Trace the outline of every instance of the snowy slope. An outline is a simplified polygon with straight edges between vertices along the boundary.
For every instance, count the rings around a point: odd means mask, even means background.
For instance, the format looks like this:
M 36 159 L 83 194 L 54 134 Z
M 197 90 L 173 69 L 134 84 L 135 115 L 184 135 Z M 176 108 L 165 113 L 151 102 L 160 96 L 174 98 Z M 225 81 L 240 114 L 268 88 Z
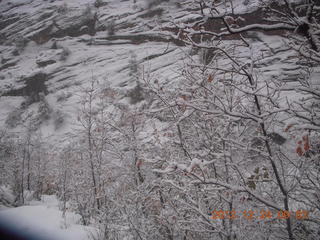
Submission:
M 60 16 L 56 9 L 65 2 L 61 1 L 46 3 L 42 1 L 18 2 L 10 3 L 11 8 L 5 1 L 0 3 L 5 16 L 15 16 L 20 19 L 0 30 L 6 37 L 6 42 L 0 46 L 2 57 L 7 64 L 13 62 L 13 66 L 3 64 L 1 73 L 0 90 L 5 96 L 1 97 L 0 106 L 1 112 L 0 116 L 1 126 L 6 127 L 5 121 L 12 111 L 21 109 L 21 105 L 25 100 L 26 79 L 31 78 L 40 73 L 45 77 L 46 99 L 54 112 L 58 110 L 63 113 L 65 119 L 63 128 L 55 129 L 51 120 L 42 124 L 43 132 L 46 136 L 63 134 L 69 131 L 77 116 L 77 110 L 79 98 L 76 94 L 93 78 L 98 79 L 102 86 L 111 86 L 119 89 L 123 97 L 134 84 L 129 74 L 129 63 L 131 55 L 135 55 L 140 68 L 155 74 L 163 74 L 168 80 L 174 79 L 176 75 L 173 71 L 175 64 L 183 57 L 183 52 L 176 46 L 163 39 L 150 41 L 149 33 L 140 34 L 141 44 L 131 41 L 137 38 L 132 32 L 143 32 L 149 23 L 157 26 L 157 19 L 144 17 L 149 10 L 133 9 L 132 3 L 127 1 L 120 2 L 120 7 L 117 1 L 110 1 L 107 6 L 99 10 L 100 17 L 99 21 L 107 24 L 109 18 L 116 18 L 116 25 L 117 31 L 114 40 L 108 40 L 108 33 L 104 31 L 99 32 L 94 36 L 79 33 L 79 36 L 57 38 L 56 43 L 59 49 L 51 49 L 55 41 L 51 39 L 44 43 L 40 44 L 30 40 L 18 56 L 13 56 L 12 51 L 16 48 L 9 43 L 17 37 L 16 32 L 29 39 L 43 30 L 51 22 L 53 17 L 48 17 L 39 23 L 38 19 L 46 11 L 51 11 L 56 17 L 58 24 L 67 28 L 65 24 L 74 23 L 73 14 L 78 15 L 74 18 L 81 18 L 81 14 L 87 6 L 85 1 L 67 1 L 67 7 L 72 13 Z M 22 110 L 20 116 L 22 124 L 30 115 L 35 115 L 39 104 L 35 101 Z M 129 29 L 124 23 L 132 21 L 132 25 Z M 53 28 L 50 36 L 54 36 L 57 30 Z M 58 100 L 62 95 L 67 95 L 62 101 Z M 66 57 L 62 57 L 63 51 L 67 52 Z M 93 7 L 91 11 L 97 11 Z M 18 130 L 19 126 L 13 128 Z M 38 29 L 36 34 L 34 29 Z M 28 11 L 29 7 L 32 11 Z
M 140 0 L 135 3 L 131 1 L 104 1 L 99 8 L 94 7 L 94 1 L 86 0 L 58 1 L 46 1 L 36 0 L 22 1 L 0 1 L 1 17 L 0 33 L 1 39 L 0 51 L 2 59 L 0 78 L 0 91 L 3 95 L 0 102 L 0 126 L 11 129 L 17 132 L 29 118 L 38 118 L 37 113 L 39 106 L 38 101 L 27 102 L 26 95 L 37 94 L 41 91 L 45 91 L 45 97 L 51 109 L 50 119 L 42 122 L 40 127 L 44 136 L 59 140 L 65 134 L 71 131 L 76 121 L 79 104 L 79 93 L 93 78 L 98 80 L 102 88 L 106 86 L 116 89 L 126 104 L 126 94 L 135 84 L 130 75 L 130 60 L 135 54 L 140 74 L 148 72 L 160 81 L 170 84 L 179 76 L 176 70 L 182 66 L 187 53 L 183 47 L 177 45 L 161 32 L 174 22 L 181 22 L 194 19 L 200 16 L 190 11 L 194 6 L 190 0 L 180 1 L 163 1 L 159 4 L 151 4 L 155 1 Z M 236 13 L 242 13 L 255 10 L 259 5 L 256 1 L 240 1 L 233 1 Z M 40 75 L 36 81 L 43 81 L 43 87 L 36 93 L 31 92 L 27 82 Z M 88 29 L 96 15 L 97 17 L 95 33 Z M 112 24 L 115 34 L 110 36 L 108 30 Z M 54 123 L 63 118 L 63 123 L 58 126 Z M 223 4 L 221 11 L 229 8 Z M 11 119 L 18 119 L 16 124 Z
M 94 234 L 94 229 L 80 225 L 80 216 L 71 212 L 67 212 L 64 218 L 63 213 L 58 210 L 58 202 L 55 196 L 44 195 L 42 197 L 42 201 L 32 201 L 29 206 L 23 206 L 0 211 L 0 223 L 6 226 L 14 227 L 15 231 L 23 236 L 35 236 L 40 239 L 49 240 L 69 240 L 73 239 L 84 240 L 90 239 L 90 235 Z

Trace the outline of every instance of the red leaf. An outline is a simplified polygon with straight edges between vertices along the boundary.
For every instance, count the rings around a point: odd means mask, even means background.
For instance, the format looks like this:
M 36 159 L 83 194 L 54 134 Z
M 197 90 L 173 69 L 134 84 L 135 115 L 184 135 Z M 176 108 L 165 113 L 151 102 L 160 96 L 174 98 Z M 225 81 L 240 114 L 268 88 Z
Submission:
M 304 147 L 304 151 L 308 151 L 310 148 L 309 142 L 305 142 Z
M 294 125 L 291 124 L 287 126 L 284 131 L 287 132 L 288 132 L 288 130 Z
M 301 146 L 297 147 L 296 152 L 299 156 L 302 156 L 303 155 L 303 151 L 301 147 L 299 147 Z
M 308 135 L 304 135 L 306 136 L 303 136 L 304 144 L 304 150 L 307 151 L 311 148 L 310 147 Z

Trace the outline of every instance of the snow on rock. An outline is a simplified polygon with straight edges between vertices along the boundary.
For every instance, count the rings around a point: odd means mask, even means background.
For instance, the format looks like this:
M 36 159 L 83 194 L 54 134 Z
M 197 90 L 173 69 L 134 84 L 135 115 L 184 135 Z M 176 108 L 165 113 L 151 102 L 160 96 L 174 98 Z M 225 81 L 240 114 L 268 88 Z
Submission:
M 135 4 L 131 1 L 121 1 L 111 0 L 96 9 L 91 0 L 47 1 L 38 0 L 28 1 L 15 0 L 0 2 L 0 11 L 5 22 L 0 30 L 0 49 L 3 59 L 0 66 L 0 94 L 5 93 L 0 102 L 0 127 L 8 128 L 6 124 L 13 116 L 18 122 L 12 128 L 25 124 L 24 120 L 32 111 L 36 112 L 39 92 L 44 92 L 47 101 L 54 112 L 59 110 L 65 118 L 63 127 L 56 129 L 53 119 L 40 126 L 41 131 L 55 143 L 68 134 L 74 128 L 78 114 L 80 89 L 85 88 L 92 78 L 99 80 L 102 86 L 108 84 L 114 90 L 123 95 L 117 101 L 131 104 L 123 99 L 134 84 L 130 67 L 134 54 L 139 76 L 143 74 L 150 76 L 150 80 L 156 79 L 161 84 L 166 84 L 171 92 L 178 88 L 178 82 L 181 78 L 177 69 L 181 69 L 186 58 L 187 48 L 170 41 L 169 37 L 164 35 L 168 29 L 172 28 L 172 22 L 187 22 L 200 17 L 199 12 L 191 0 L 177 1 L 162 1 L 156 6 L 146 7 L 146 1 L 139 1 Z M 298 69 L 294 69 L 294 52 L 283 49 L 283 38 L 256 33 L 252 46 L 254 52 L 262 51 L 265 55 L 256 58 L 256 66 L 261 73 L 261 77 L 267 80 L 280 76 L 284 81 L 289 82 L 296 78 L 299 73 Z M 164 124 L 152 120 L 146 124 L 145 132 L 138 137 L 145 138 L 145 142 L 153 141 L 160 145 L 166 142 L 165 132 L 168 127 Z M 246 13 L 257 9 L 261 1 L 253 0 L 232 0 L 235 13 Z M 221 12 L 230 11 L 230 3 L 220 4 Z M 95 16 L 98 18 L 94 32 L 85 32 L 91 29 Z M 41 83 L 41 88 L 34 92 L 34 86 L 39 79 Z M 178 121 L 182 121 L 193 113 L 188 111 Z M 247 59 L 248 55 L 245 49 L 238 54 Z M 64 92 L 69 92 L 70 96 L 61 101 Z M 111 34 L 108 29 L 112 24 L 115 33 Z M 31 104 L 27 99 L 35 95 Z M 184 105 L 183 99 L 176 103 Z M 33 74 L 40 71 L 44 74 Z M 14 50 L 19 55 L 14 55 Z M 292 99 L 297 95 L 292 94 Z
M 43 67 L 48 65 L 51 64 L 55 63 L 63 58 L 64 55 L 63 54 L 64 50 L 62 49 L 50 49 L 52 50 L 48 50 L 40 52 L 40 53 L 36 59 L 36 62 L 39 67 Z

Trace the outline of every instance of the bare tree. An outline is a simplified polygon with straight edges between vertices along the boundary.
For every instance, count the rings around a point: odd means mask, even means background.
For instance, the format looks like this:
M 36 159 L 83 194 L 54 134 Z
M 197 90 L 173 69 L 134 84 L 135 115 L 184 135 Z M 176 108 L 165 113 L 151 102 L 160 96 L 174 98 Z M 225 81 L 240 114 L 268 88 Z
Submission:
M 284 1 L 286 8 L 275 8 L 271 5 L 265 6 L 272 14 L 270 21 L 277 22 L 270 24 L 251 24 L 239 26 L 235 15 L 220 13 L 219 9 L 205 1 L 201 1 L 201 11 L 202 15 L 196 23 L 184 25 L 176 37 L 194 48 L 207 50 L 212 52 L 211 60 L 202 65 L 192 59 L 183 72 L 184 84 L 170 100 L 162 92 L 155 90 L 161 100 L 172 114 L 174 120 L 179 127 L 176 134 L 185 157 L 171 155 L 163 170 L 155 170 L 159 173 L 169 175 L 174 179 L 169 182 L 170 189 L 175 189 L 182 194 L 179 200 L 188 207 L 180 221 L 186 223 L 187 215 L 190 219 L 187 236 L 205 231 L 208 235 L 212 234 L 224 239 L 244 238 L 248 232 L 245 225 L 236 220 L 227 217 L 221 224 L 208 221 L 208 213 L 212 206 L 223 208 L 245 211 L 240 205 L 257 209 L 272 208 L 275 215 L 277 210 L 293 214 L 298 203 L 297 194 L 306 194 L 301 185 L 306 176 L 318 176 L 316 168 L 307 174 L 300 164 L 301 159 L 307 159 L 310 151 L 310 136 L 318 136 L 318 88 L 310 76 L 303 74 L 298 87 L 292 87 L 280 78 L 264 79 L 256 67 L 256 62 L 265 59 L 262 53 L 254 52 L 251 41 L 243 35 L 252 30 L 270 31 L 283 30 L 289 31 L 291 41 L 287 44 L 298 53 L 296 57 L 306 57 L 298 48 L 306 39 L 309 44 L 306 48 L 309 55 L 310 66 L 317 64 L 318 20 L 311 16 L 316 16 L 318 9 L 312 1 L 294 6 L 288 2 Z M 269 231 L 268 235 L 283 236 L 285 231 L 288 239 L 295 239 L 298 222 L 288 217 L 283 222 L 258 231 L 252 237 L 264 237 L 265 231 Z M 301 141 L 299 141 L 296 151 L 288 144 L 282 145 L 286 141 L 296 144 L 292 138 L 285 139 L 280 134 L 287 135 L 285 129 L 300 130 Z M 214 19 L 220 19 L 227 29 L 217 32 L 198 27 Z M 291 90 L 302 93 L 308 98 L 308 102 L 283 98 L 286 91 Z M 315 216 L 309 219 L 308 229 L 303 233 L 309 237 L 314 236 L 318 223 Z M 238 34 L 239 40 L 221 40 L 222 37 Z M 311 210 L 318 204 L 310 204 L 311 195 L 307 204 L 299 205 Z M 182 204 L 171 204 L 177 212 L 183 211 Z M 297 119 L 295 123 L 286 125 L 288 118 Z M 317 148 L 313 146 L 312 159 L 317 155 Z M 306 33 L 300 31 L 303 26 L 309 29 Z M 208 197 L 217 201 L 203 201 Z M 199 227 L 192 227 L 192 222 L 196 222 Z M 317 192 L 319 187 L 315 186 L 312 191 Z M 182 172 L 187 177 L 179 177 Z M 253 227 L 256 223 L 249 223 Z M 204 191 L 208 194 L 201 195 Z M 194 215 L 190 214 L 191 208 Z M 195 184 L 198 188 L 192 188 Z M 187 191 L 188 195 L 183 194 Z

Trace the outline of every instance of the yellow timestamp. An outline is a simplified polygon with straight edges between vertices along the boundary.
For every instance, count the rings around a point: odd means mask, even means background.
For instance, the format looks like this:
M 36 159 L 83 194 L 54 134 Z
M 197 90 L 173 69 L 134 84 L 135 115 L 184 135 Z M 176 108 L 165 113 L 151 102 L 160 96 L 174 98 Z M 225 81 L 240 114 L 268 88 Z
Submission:
M 257 211 L 251 210 L 237 211 L 233 210 L 229 211 L 221 210 L 215 210 L 211 212 L 210 219 L 214 220 L 225 219 L 236 219 L 242 217 L 248 220 L 258 219 L 259 220 L 274 219 L 272 218 L 279 219 L 289 219 L 290 217 L 294 217 L 298 220 L 302 220 L 309 219 L 309 212 L 306 210 L 298 210 L 294 212 L 290 212 L 285 210 L 281 210 L 276 212 L 273 212 L 269 210 L 263 210 Z

